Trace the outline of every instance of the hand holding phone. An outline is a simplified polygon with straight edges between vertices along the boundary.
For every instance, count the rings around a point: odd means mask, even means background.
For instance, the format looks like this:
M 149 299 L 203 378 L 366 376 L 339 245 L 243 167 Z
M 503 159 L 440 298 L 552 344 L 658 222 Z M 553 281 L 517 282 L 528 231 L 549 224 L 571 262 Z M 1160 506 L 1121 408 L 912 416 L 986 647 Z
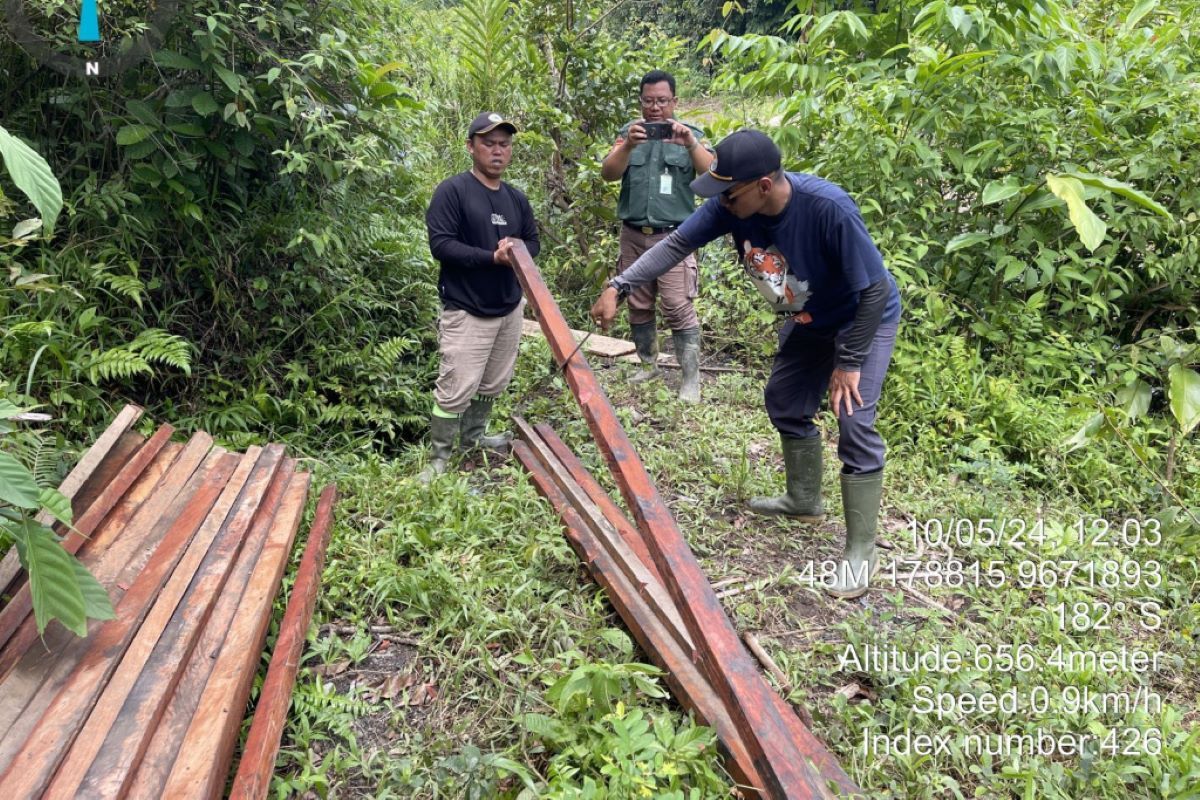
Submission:
M 672 139 L 674 126 L 671 122 L 641 122 L 647 140 L 668 140 Z

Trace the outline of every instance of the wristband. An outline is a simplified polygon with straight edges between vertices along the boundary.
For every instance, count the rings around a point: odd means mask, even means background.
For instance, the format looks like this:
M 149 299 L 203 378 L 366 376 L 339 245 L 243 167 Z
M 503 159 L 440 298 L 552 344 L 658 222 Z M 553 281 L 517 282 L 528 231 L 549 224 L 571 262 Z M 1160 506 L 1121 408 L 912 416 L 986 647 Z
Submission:
M 626 285 L 619 284 L 616 278 L 611 278 L 606 284 L 606 288 L 612 288 L 617 291 L 618 301 L 623 301 L 630 293 L 631 289 Z

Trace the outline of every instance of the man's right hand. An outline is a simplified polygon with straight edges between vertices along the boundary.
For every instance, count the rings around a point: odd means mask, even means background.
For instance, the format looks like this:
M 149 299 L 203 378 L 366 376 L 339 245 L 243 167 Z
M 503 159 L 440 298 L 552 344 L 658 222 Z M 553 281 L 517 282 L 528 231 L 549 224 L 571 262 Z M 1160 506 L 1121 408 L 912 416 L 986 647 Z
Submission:
M 501 264 L 509 266 L 516 266 L 516 259 L 513 250 L 513 239 L 506 237 L 498 242 L 497 248 L 493 254 L 493 262 L 497 264 Z
M 618 305 L 618 293 L 615 287 L 606 287 L 591 308 L 590 315 L 594 323 L 599 326 L 601 330 L 607 332 L 616 316 Z
M 638 121 L 631 124 L 626 136 L 620 144 L 625 151 L 630 152 L 639 145 L 647 141 L 647 136 L 642 121 Z

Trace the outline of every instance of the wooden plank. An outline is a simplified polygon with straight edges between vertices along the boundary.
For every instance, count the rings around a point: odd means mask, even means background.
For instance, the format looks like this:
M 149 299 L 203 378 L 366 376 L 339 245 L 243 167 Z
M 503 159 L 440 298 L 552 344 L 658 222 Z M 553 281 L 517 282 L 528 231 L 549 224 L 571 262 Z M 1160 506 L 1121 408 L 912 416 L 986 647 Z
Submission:
M 605 540 L 605 530 L 588 519 L 590 513 L 586 506 L 575 501 L 571 492 L 564 488 L 561 476 L 554 474 L 556 465 L 547 462 L 545 455 L 538 455 L 536 446 L 529 449 L 547 470 L 587 527 L 588 531 L 605 550 L 615 565 L 628 579 L 631 591 L 635 591 L 661 624 L 661 630 L 672 636 L 690 660 L 693 651 L 691 641 L 674 606 L 665 609 L 660 588 L 642 586 L 636 577 L 638 571 L 623 563 L 637 557 L 630 549 L 618 547 Z M 830 752 L 807 728 L 784 698 L 772 690 L 770 699 L 792 736 L 806 752 L 826 783 L 838 786 L 842 793 L 851 796 L 861 791 L 844 771 Z M 593 491 L 603 497 L 607 496 L 574 455 L 547 425 L 537 425 L 534 431 L 557 458 L 563 452 L 576 465 L 574 469 L 559 461 L 573 479 L 577 471 L 587 478 L 592 491 L 585 490 L 594 502 Z M 623 520 L 619 510 L 614 507 L 616 516 Z
M 29 705 L 43 684 L 61 684 L 86 649 L 83 642 L 71 632 L 59 625 L 49 627 L 38 646 L 28 647 L 29 643 L 36 640 L 36 629 L 32 620 L 28 619 L 8 645 L 15 648 L 19 662 L 0 683 L 0 771 L 4 770 L 46 707 Z M 114 526 L 127 532 L 128 536 L 143 537 L 156 520 L 129 521 L 146 497 L 164 482 L 164 475 L 175 462 L 184 445 L 169 443 L 160 453 L 158 459 L 148 467 L 115 510 L 105 519 L 95 536 L 101 536 L 106 529 Z M 81 552 L 81 559 L 95 574 L 97 557 L 89 552 L 86 547 Z M 108 584 L 107 588 L 115 606 L 119 598 L 116 588 Z M 53 696 L 46 693 L 40 696 L 47 704 Z M 94 632 L 101 623 L 93 621 L 89 627 Z M 0 652 L 0 659 L 9 655 Z
M 71 554 L 75 553 L 134 482 L 154 459 L 169 440 L 174 430 L 169 426 L 164 426 L 130 459 L 82 516 L 75 521 L 74 528 L 62 542 L 62 546 Z M 30 588 L 26 581 L 0 613 L 0 645 L 7 643 L 17 629 L 32 613 L 32 598 Z M 0 675 L 4 670 L 3 665 L 0 665 Z
M 336 498 L 336 486 L 330 484 L 324 488 L 319 498 L 308 540 L 280 628 L 280 632 L 259 699 L 238 770 L 229 796 L 231 800 L 260 800 L 267 795 L 280 743 L 280 739 L 308 629 L 311 622 L 331 532 L 333 508 Z
M 668 630 L 577 513 L 544 466 L 524 441 L 515 441 L 512 452 L 529 471 L 536 487 L 560 515 L 569 542 L 613 604 L 642 649 L 665 673 L 665 680 L 678 702 L 715 730 L 727 756 L 727 766 L 740 787 L 758 796 L 756 788 L 763 785 L 754 762 L 747 753 L 742 739 L 707 680 L 679 644 L 674 633 Z
M 542 424 L 534 427 L 536 434 L 567 471 L 570 477 L 586 494 L 601 512 L 606 520 L 617 530 L 621 537 L 655 579 L 661 584 L 661 578 L 643 539 L 608 494 L 549 425 Z
M 97 469 L 120 438 L 137 420 L 143 414 L 143 409 L 134 405 L 126 405 L 107 428 L 84 454 L 59 487 L 59 492 L 71 500 L 90 475 Z M 20 571 L 19 557 L 14 546 L 0 562 L 0 592 L 9 589 Z M 53 520 L 49 514 L 41 513 L 35 519 L 45 525 L 49 525 Z
M 302 494 L 307 488 L 307 477 L 295 477 L 295 460 L 284 459 L 259 507 L 234 566 L 162 718 L 155 730 L 128 792 L 131 797 L 160 798 L 174 795 L 163 792 L 175 759 L 199 756 L 204 764 L 215 767 L 228 764 L 228 756 L 214 758 L 223 726 L 229 727 L 219 712 L 239 708 L 232 725 L 236 736 L 246 698 L 238 704 L 225 692 L 217 699 L 215 712 L 203 701 L 220 685 L 239 689 L 243 684 L 248 697 L 269 623 L 273 598 L 281 579 L 304 502 L 302 495 L 291 531 L 283 530 L 277 541 L 266 541 L 281 501 L 291 484 L 297 484 Z M 203 794 L 195 776 L 189 776 L 187 784 L 193 796 Z M 218 770 L 222 788 L 228 767 Z
M 269 537 L 238 611 L 238 622 L 230 632 L 199 703 L 166 783 L 158 793 L 133 791 L 133 797 L 173 797 L 188 792 L 197 797 L 221 797 L 229 776 L 229 768 L 265 642 L 275 596 L 278 591 L 304 511 L 311 475 L 300 472 L 287 489 L 275 518 L 266 521 Z
M 656 614 L 676 636 L 677 644 L 685 649 L 691 659 L 695 657 L 694 646 L 687 634 L 677 608 L 657 577 L 652 574 L 625 539 L 608 520 L 543 439 L 526 421 L 518 417 L 514 421 L 518 433 L 562 494 L 590 532 L 623 571 L 631 584 L 637 587 L 639 596 L 655 609 Z
M 121 797 L 131 771 L 139 760 L 186 663 L 240 547 L 245 532 L 280 461 L 280 447 L 269 455 L 254 446 L 243 456 L 232 456 L 238 464 L 218 499 L 160 593 L 54 777 L 47 794 L 60 797 Z
M 140 566 L 131 562 L 131 553 L 144 541 L 143 532 L 149 529 L 152 541 L 158 541 L 172 521 L 160 517 L 175 502 L 177 493 L 184 487 L 211 448 L 212 440 L 207 434 L 196 433 L 185 447 L 160 483 L 148 484 L 145 480 L 137 482 L 131 491 L 130 503 L 118 507 L 80 550 L 80 559 L 106 589 L 115 607 L 124 592 L 123 586 L 133 581 L 132 574 L 124 582 L 115 577 L 119 571 Z M 7 676 L 37 636 L 34 620 L 29 616 L 0 654 L 0 678 Z M 137 513 L 128 524 L 128 530 L 139 535 L 117 535 L 126 531 L 127 526 L 119 523 L 134 509 L 133 502 L 138 499 Z
M 607 357 L 617 357 L 636 353 L 636 347 L 632 342 L 599 334 L 594 332 L 588 337 L 588 332 L 572 329 L 570 333 L 577 343 L 587 337 L 587 341 L 582 349 L 589 354 Z M 540 325 L 536 320 L 523 319 L 522 324 L 522 336 L 544 338 Z
M 72 499 L 73 517 L 77 518 L 83 514 L 120 470 L 145 442 L 147 438 L 130 429 L 123 434 L 98 467 L 87 479 Z
M 73 741 L 146 616 L 153 601 L 191 543 L 238 463 L 238 457 L 214 451 L 194 474 L 180 497 L 182 508 L 177 508 L 170 527 L 150 561 L 118 605 L 116 619 L 105 622 L 87 641 L 88 651 L 57 692 L 27 740 L 0 778 L 0 791 L 19 797 L 33 797 L 43 793 L 67 749 Z
M 794 800 L 823 796 L 820 776 L 811 768 L 809 754 L 802 753 L 775 707 L 770 687 L 740 639 L 638 455 L 586 360 L 577 351 L 564 318 L 525 246 L 518 240 L 513 249 L 514 271 L 541 324 L 550 347 L 615 478 L 668 591 L 680 613 L 704 671 L 737 726 L 758 766 L 770 798 Z

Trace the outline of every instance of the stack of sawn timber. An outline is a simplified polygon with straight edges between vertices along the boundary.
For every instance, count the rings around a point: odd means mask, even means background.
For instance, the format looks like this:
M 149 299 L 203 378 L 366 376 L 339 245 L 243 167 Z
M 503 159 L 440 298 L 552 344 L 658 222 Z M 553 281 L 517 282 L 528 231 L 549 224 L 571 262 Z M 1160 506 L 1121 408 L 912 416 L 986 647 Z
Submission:
M 519 417 L 515 422 L 520 439 L 514 443 L 514 454 L 530 473 L 539 492 L 550 501 L 563 520 L 568 539 L 647 654 L 665 671 L 667 682 L 675 698 L 715 730 L 725 751 L 730 772 L 743 788 L 764 786 L 758 766 L 748 752 L 740 732 L 693 657 L 694 647 L 678 611 L 666 589 L 639 533 L 590 473 L 548 425 L 533 426 Z M 819 740 L 805 727 L 783 698 L 772 692 L 771 699 L 792 736 L 827 785 L 837 787 L 825 796 L 861 796 L 861 792 Z
M 64 547 L 75 553 L 109 593 L 116 619 L 90 623 L 88 636 L 80 639 L 53 622 L 39 642 L 26 585 L 12 552 L 0 565 L 0 584 L 12 598 L 0 613 L 0 792 L 6 798 L 196 798 L 221 796 L 279 589 L 306 503 L 310 479 L 278 445 L 249 448 L 244 455 L 213 446 L 211 436 L 198 432 L 185 443 L 170 442 L 173 429 L 164 425 L 147 439 L 131 430 L 142 409 L 128 405 L 86 453 L 59 490 L 73 502 L 74 530 L 65 532 Z M 262 797 L 266 793 L 327 546 L 335 491 L 330 485 L 322 494 L 233 790 L 233 797 Z

